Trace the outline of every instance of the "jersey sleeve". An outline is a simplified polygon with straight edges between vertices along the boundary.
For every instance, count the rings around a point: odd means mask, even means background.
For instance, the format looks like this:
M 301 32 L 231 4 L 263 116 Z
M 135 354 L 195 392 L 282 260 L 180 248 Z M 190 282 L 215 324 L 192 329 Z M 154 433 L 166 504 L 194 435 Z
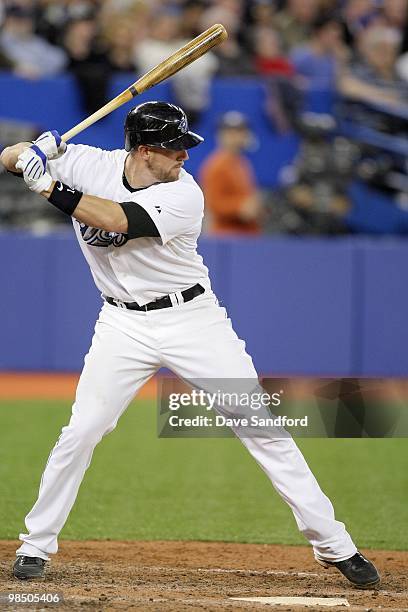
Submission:
M 58 180 L 76 189 L 79 189 L 78 181 L 81 168 L 81 159 L 83 160 L 86 154 L 82 145 L 77 145 L 69 144 L 67 148 L 66 152 L 58 159 L 48 161 L 47 166 L 48 171 L 54 180 Z
M 119 203 L 123 210 L 128 220 L 128 228 L 127 233 L 128 239 L 132 239 L 142 237 L 160 237 L 159 231 L 148 212 L 141 206 L 135 202 L 131 202 L 127 202 Z
M 80 191 L 89 192 L 89 182 L 97 180 L 97 176 L 102 172 L 106 162 L 113 160 L 114 151 L 106 151 L 92 146 L 77 144 L 69 144 L 65 153 L 58 159 L 48 161 L 47 168 L 51 176 L 54 180 L 58 180 Z
M 143 192 L 133 194 L 135 201 L 147 211 L 158 229 L 163 245 L 177 236 L 194 232 L 201 225 L 204 207 L 204 200 L 202 192 L 196 183 L 178 181 L 171 183 L 163 183 Z

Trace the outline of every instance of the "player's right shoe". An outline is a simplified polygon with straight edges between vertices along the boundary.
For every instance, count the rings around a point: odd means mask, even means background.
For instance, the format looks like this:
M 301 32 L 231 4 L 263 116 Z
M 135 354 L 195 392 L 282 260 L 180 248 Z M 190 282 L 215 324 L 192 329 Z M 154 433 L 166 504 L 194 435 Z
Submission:
M 326 568 L 333 566 L 337 568 L 349 581 L 355 587 L 363 589 L 369 589 L 379 586 L 381 578 L 374 564 L 363 556 L 360 552 L 358 552 L 348 559 L 336 562 L 317 559 L 316 560 L 319 564 Z
M 15 577 L 22 580 L 31 579 L 39 579 L 44 577 L 45 571 L 45 567 L 46 561 L 38 557 L 32 557 L 20 555 L 16 560 L 13 567 L 13 573 Z

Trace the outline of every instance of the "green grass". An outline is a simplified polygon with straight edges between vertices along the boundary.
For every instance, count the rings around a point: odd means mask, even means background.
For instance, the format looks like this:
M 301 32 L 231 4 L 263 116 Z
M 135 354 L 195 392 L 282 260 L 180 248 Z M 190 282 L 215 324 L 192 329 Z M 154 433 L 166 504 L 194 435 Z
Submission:
M 233 439 L 158 439 L 156 435 L 156 410 L 154 402 L 139 402 L 132 405 L 121 419 L 117 429 L 103 440 L 97 448 L 75 505 L 62 536 L 71 539 L 188 539 L 270 543 L 301 544 L 306 542 L 298 533 L 292 514 L 274 491 L 266 477 L 239 442 Z M 335 504 L 337 517 L 345 522 L 359 546 L 398 549 L 408 549 L 408 508 L 406 501 L 408 486 L 408 456 L 405 439 L 366 440 L 302 439 L 299 444 L 322 487 Z M 15 538 L 24 528 L 23 519 L 36 498 L 39 480 L 49 452 L 70 414 L 70 406 L 65 402 L 14 401 L 0 403 L 0 538 Z

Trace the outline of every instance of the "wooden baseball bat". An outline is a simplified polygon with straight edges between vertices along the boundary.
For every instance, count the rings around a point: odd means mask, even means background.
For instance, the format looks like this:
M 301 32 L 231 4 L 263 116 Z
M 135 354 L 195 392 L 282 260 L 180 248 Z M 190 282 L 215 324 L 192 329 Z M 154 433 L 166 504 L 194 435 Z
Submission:
M 99 120 L 143 92 L 173 75 L 183 68 L 202 56 L 212 48 L 227 38 L 228 34 L 223 25 L 216 24 L 211 27 L 189 42 L 149 71 L 129 87 L 97 111 L 62 135 L 62 140 L 67 141 Z

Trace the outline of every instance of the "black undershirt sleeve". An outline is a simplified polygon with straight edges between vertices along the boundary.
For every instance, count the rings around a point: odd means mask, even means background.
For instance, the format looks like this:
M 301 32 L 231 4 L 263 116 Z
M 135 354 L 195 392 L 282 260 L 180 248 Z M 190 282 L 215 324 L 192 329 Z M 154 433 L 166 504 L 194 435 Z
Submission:
M 134 202 L 126 202 L 122 203 L 119 203 L 123 210 L 128 220 L 128 229 L 127 234 L 129 239 L 144 237 L 160 237 L 160 234 L 155 224 L 150 216 L 142 206 Z

